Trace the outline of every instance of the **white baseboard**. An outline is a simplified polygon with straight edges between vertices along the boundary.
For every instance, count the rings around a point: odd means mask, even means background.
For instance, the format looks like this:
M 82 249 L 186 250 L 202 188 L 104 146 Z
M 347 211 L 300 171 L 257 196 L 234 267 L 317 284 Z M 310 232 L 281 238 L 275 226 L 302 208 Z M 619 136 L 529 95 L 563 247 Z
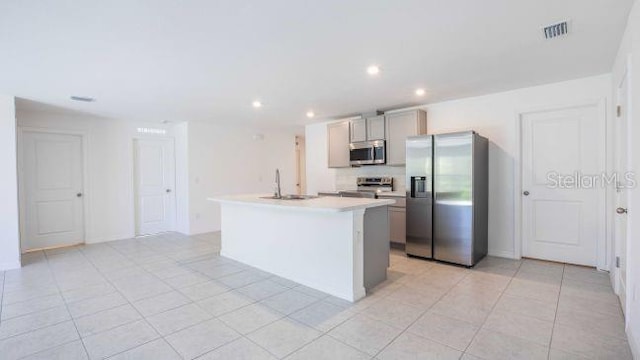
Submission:
M 135 235 L 128 233 L 130 234 L 124 234 L 112 236 L 94 238 L 90 238 L 85 240 L 85 244 L 94 244 L 106 242 L 119 240 L 130 239 L 134 237 Z
M 20 261 L 14 261 L 12 262 L 8 262 L 0 263 L 0 271 L 3 271 L 16 269 L 21 268 L 21 264 Z
M 635 334 L 633 333 L 633 329 L 630 325 L 627 329 L 627 336 L 629 345 L 634 359 L 640 359 L 640 334 Z
M 221 230 L 217 229 L 219 230 L 205 231 L 197 233 L 184 234 L 192 236 L 205 234 L 221 232 Z
M 500 257 L 504 258 L 513 259 L 517 259 L 517 257 L 515 257 L 514 253 L 509 251 L 489 251 L 488 254 L 490 256 Z

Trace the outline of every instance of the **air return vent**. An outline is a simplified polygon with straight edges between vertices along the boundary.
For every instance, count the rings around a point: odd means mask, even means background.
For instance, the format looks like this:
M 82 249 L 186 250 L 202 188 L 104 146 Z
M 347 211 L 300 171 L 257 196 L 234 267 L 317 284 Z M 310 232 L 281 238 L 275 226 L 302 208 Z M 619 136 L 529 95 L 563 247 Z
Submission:
M 546 39 L 550 39 L 558 37 L 567 35 L 569 32 L 569 21 L 564 21 L 547 26 L 543 28 L 544 35 Z
M 86 102 L 94 102 L 95 100 L 94 98 L 82 96 L 70 96 L 70 99 L 75 101 Z

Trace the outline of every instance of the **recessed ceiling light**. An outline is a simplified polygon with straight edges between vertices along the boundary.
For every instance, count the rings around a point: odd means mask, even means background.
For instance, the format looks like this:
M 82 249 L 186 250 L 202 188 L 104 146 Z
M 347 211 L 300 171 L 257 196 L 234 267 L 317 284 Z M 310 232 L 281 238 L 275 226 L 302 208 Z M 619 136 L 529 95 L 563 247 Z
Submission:
M 257 100 L 252 102 L 252 106 L 255 108 L 258 108 L 262 107 L 262 103 L 259 101 Z
M 420 88 L 415 91 L 415 93 L 416 95 L 421 96 L 425 95 L 426 92 L 425 89 Z
M 94 102 L 95 100 L 95 99 L 90 97 L 76 96 L 70 96 L 70 99 L 75 101 L 88 102 Z
M 369 65 L 371 66 L 367 67 L 367 73 L 370 75 L 375 75 L 379 74 L 380 70 L 379 66 L 375 65 Z
M 308 111 L 306 114 L 307 117 L 309 118 L 313 118 L 315 115 L 313 111 Z

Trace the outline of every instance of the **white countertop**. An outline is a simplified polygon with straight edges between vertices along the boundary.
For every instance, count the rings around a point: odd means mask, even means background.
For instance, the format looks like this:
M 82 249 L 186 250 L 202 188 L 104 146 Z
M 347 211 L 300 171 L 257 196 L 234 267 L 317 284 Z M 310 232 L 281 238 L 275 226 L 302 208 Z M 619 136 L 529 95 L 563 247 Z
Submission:
M 269 199 L 261 198 L 271 196 L 271 194 L 242 194 L 240 195 L 231 195 L 219 196 L 208 198 L 208 200 L 223 203 L 230 203 L 252 205 L 263 207 L 289 208 L 312 211 L 341 212 L 357 210 L 394 204 L 396 201 L 389 199 L 374 199 L 360 198 L 338 197 L 331 197 L 331 196 L 300 200 L 291 200 Z

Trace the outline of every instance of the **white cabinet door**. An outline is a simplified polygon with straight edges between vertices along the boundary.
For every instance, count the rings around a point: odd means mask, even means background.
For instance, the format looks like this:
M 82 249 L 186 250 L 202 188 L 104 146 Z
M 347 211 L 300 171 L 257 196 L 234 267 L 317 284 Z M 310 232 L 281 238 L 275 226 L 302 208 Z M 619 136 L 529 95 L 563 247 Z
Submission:
M 367 118 L 367 140 L 371 141 L 374 140 L 385 140 L 385 119 L 384 114 L 380 116 L 373 117 L 371 118 Z
M 597 105 L 556 110 L 533 112 L 522 115 L 522 162 L 522 210 L 523 256 L 547 260 L 590 266 L 596 266 L 598 238 L 605 238 L 604 225 L 605 215 L 603 211 L 605 207 L 604 188 L 597 177 L 604 172 L 604 135 L 603 126 L 604 120 L 599 118 Z
M 175 161 L 173 143 L 172 139 L 135 139 L 135 146 L 136 213 L 136 235 L 153 234 L 173 230 L 175 219 Z
M 404 165 L 406 161 L 406 137 L 426 134 L 426 112 L 419 110 L 411 111 L 386 115 L 386 129 L 387 165 Z
M 359 119 L 355 120 L 350 120 L 350 142 L 361 142 L 367 140 L 367 123 L 366 119 Z
M 22 181 L 25 204 L 25 233 L 23 239 L 22 250 L 30 250 L 76 244 L 84 241 L 84 212 L 82 142 L 81 136 L 32 132 L 25 132 L 23 138 L 23 177 Z
M 337 168 L 348 167 L 350 166 L 349 157 L 349 144 L 350 140 L 349 131 L 350 123 L 346 121 L 344 122 L 334 123 L 327 125 L 328 143 L 328 168 Z

